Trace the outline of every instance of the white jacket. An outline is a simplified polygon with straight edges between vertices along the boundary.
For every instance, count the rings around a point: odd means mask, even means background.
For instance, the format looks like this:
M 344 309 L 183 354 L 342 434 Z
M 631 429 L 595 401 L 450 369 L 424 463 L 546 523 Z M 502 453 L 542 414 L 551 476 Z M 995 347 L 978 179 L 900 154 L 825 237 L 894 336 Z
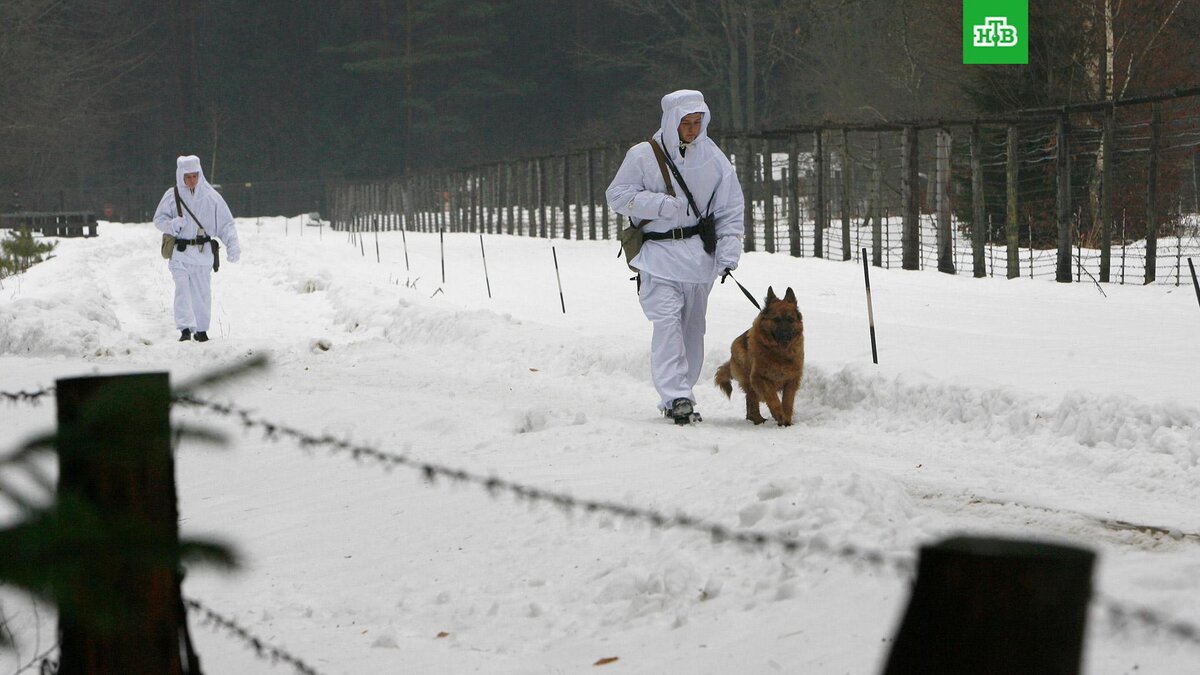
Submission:
M 234 221 L 229 208 L 223 198 L 206 180 L 198 157 L 191 155 L 177 158 L 176 186 L 185 207 L 181 218 L 177 214 L 174 189 L 168 189 L 158 205 L 154 218 L 154 224 L 159 231 L 182 239 L 196 239 L 201 225 L 208 236 L 219 239 L 224 249 L 224 257 L 230 262 L 238 262 L 241 253 Z M 181 264 L 212 267 L 213 263 L 212 247 L 208 244 L 202 247 L 191 245 L 182 252 L 176 250 L 170 259 L 169 267 Z M 183 175 L 192 172 L 199 172 L 199 179 L 194 192 L 184 185 Z
M 711 283 L 725 268 L 736 269 L 742 249 L 744 200 L 736 172 L 726 156 L 706 134 L 711 115 L 700 91 L 680 90 L 663 96 L 661 128 L 653 135 L 676 165 L 700 209 L 713 212 L 718 240 L 715 255 L 705 254 L 700 236 L 679 240 L 646 241 L 631 265 L 656 277 L 682 282 Z M 662 232 L 697 224 L 700 215 L 692 212 L 684 192 L 668 169 L 676 197 L 668 195 L 655 154 L 648 141 L 631 147 L 605 194 L 612 210 L 638 221 L 649 220 L 642 226 L 645 232 Z M 703 114 L 700 135 L 682 151 L 677 128 L 683 117 L 696 111 Z

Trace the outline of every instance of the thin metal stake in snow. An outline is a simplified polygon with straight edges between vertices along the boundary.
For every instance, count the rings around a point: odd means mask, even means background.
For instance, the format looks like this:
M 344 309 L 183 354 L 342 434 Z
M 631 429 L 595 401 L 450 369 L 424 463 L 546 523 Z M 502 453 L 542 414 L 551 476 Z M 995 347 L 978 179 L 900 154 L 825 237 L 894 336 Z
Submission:
M 563 295 L 561 280 L 555 247 L 552 246 L 552 251 L 557 279 L 560 298 L 560 304 L 562 308 L 562 312 L 565 314 L 565 301 Z
M 402 227 L 401 231 L 402 233 L 402 241 L 403 245 L 405 262 L 406 266 L 406 272 L 410 271 L 408 254 L 407 247 L 405 228 Z
M 444 244 L 444 231 L 439 228 L 439 232 L 441 263 L 441 271 L 443 285 L 445 282 L 445 267 Z
M 380 263 L 380 255 L 379 240 L 378 236 L 379 232 L 379 219 L 377 216 L 375 219 L 375 226 L 374 230 L 375 240 L 375 245 L 377 257 L 377 263 Z
M 870 336 L 872 352 L 873 363 L 878 364 L 875 329 L 874 325 L 871 292 L 869 277 L 869 268 L 867 262 L 866 249 L 863 247 L 861 256 L 863 263 L 865 284 L 869 323 Z
M 1188 259 L 1189 267 L 1194 287 L 1196 291 L 1197 297 L 1198 302 L 1200 302 L 1200 282 L 1197 281 L 1197 277 L 1196 270 L 1193 263 L 1193 260 L 1190 256 Z
M 490 289 L 490 280 L 488 276 L 486 261 L 486 252 L 485 252 L 482 232 L 479 236 L 481 248 L 481 252 L 483 263 L 483 267 L 489 300 L 492 297 Z

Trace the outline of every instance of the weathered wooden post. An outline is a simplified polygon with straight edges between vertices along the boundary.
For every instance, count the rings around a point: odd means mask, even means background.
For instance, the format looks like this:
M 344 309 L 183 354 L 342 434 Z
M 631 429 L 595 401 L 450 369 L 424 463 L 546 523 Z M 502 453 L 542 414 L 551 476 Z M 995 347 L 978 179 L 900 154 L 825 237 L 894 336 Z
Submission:
M 593 151 L 590 149 L 585 153 L 586 169 L 586 188 L 588 211 L 589 240 L 594 241 L 597 239 L 596 217 L 596 202 L 595 177 Z
M 744 139 L 745 156 L 742 164 L 745 169 L 741 173 L 745 208 L 743 221 L 745 238 L 744 243 L 744 252 L 756 251 L 756 236 L 754 220 L 754 209 L 756 169 L 757 164 L 753 140 L 747 135 Z
M 872 170 L 870 204 L 872 227 L 872 265 L 878 267 L 882 266 L 883 221 L 882 195 L 882 133 L 876 131 L 872 159 Z
M 1158 207 L 1158 167 L 1160 139 L 1161 115 L 1161 103 L 1155 102 L 1151 106 L 1152 114 L 1150 134 L 1148 178 L 1147 187 L 1146 235 L 1145 284 L 1153 283 L 1156 279 L 1158 222 L 1159 218 Z
M 902 257 L 902 268 L 906 270 L 918 270 L 920 265 L 919 254 L 920 201 L 918 129 L 913 126 L 905 126 L 902 135 L 901 187 L 903 210 Z
M 764 208 L 764 250 L 769 253 L 776 253 L 776 217 L 774 199 L 775 195 L 774 184 L 774 171 L 772 155 L 772 143 L 769 137 L 763 141 L 763 182 L 764 188 L 763 192 Z
M 825 190 L 825 175 L 827 170 L 824 153 L 823 142 L 823 129 L 818 129 L 813 132 L 813 145 L 815 209 L 814 238 L 814 257 L 824 258 L 824 234 L 827 222 L 827 212 Z
M 1007 279 L 1020 277 L 1019 246 L 1018 199 L 1019 183 L 1019 155 L 1018 132 L 1016 125 L 1010 123 L 1007 128 L 1006 171 L 1006 241 L 1007 263 Z
M 1057 244 L 1056 281 L 1063 283 L 1072 282 L 1071 267 L 1071 174 L 1070 151 L 1070 122 L 1067 113 L 1063 112 L 1058 115 L 1056 123 L 1057 152 L 1056 161 L 1057 195 Z
M 842 260 L 848 262 L 851 258 L 851 184 L 851 159 L 849 153 L 849 145 L 848 132 L 847 128 L 842 128 L 840 134 L 840 160 L 841 164 L 840 199 L 842 246 Z
M 572 234 L 571 205 L 570 201 L 571 195 L 571 186 L 570 155 L 564 154 L 562 162 L 561 202 L 562 216 L 562 238 L 571 240 Z
M 938 269 L 942 273 L 956 274 L 953 255 L 952 228 L 950 197 L 950 164 L 952 144 L 952 137 L 950 131 L 940 127 L 937 131 L 936 187 L 937 233 Z
M 1046 543 L 988 538 L 956 537 L 921 548 L 918 574 L 904 619 L 898 631 L 883 675 L 1010 675 L 1016 673 L 1037 673 L 1041 675 L 1075 675 L 1079 673 L 1094 554 L 1086 549 Z
M 972 184 L 972 233 L 973 277 L 980 278 L 987 276 L 985 253 L 985 245 L 990 235 L 986 222 L 986 207 L 983 168 L 983 152 L 982 135 L 980 126 L 977 121 L 972 127 L 970 141 Z
M 799 206 L 800 202 L 799 156 L 800 150 L 799 137 L 791 134 L 789 146 L 788 173 L 789 188 L 788 195 L 788 215 L 789 249 L 790 255 L 797 257 L 802 256 L 802 248 L 800 228 Z
M 199 672 L 199 663 L 192 650 L 180 591 L 178 517 L 169 417 L 170 391 L 167 373 L 72 378 L 56 380 L 59 470 L 58 504 L 78 499 L 97 511 L 101 520 L 92 527 L 98 544 L 80 552 L 80 574 L 75 588 L 69 589 L 73 609 L 60 613 L 59 626 L 61 650 L 60 675 L 123 675 L 131 673 L 160 673 L 169 675 Z M 119 613 L 100 626 L 93 619 L 106 613 L 99 597 L 116 594 Z M 131 532 L 149 550 L 134 550 L 116 543 L 117 532 Z

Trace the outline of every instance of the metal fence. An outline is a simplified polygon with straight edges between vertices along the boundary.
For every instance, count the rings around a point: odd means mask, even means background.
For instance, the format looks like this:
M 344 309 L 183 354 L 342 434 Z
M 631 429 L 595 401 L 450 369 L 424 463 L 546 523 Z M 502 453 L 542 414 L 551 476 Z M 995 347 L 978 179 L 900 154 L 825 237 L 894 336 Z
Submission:
M 1200 87 L 1133 99 L 1081 104 L 968 119 L 797 127 L 747 134 L 713 134 L 737 168 L 747 202 L 745 249 L 851 260 L 867 247 L 874 265 L 990 276 L 1052 276 L 1060 281 L 1094 280 L 1117 283 L 1180 282 L 1184 258 L 1200 253 Z M 625 220 L 608 208 L 603 193 L 631 142 L 381 181 L 331 184 L 327 198 L 334 228 L 353 230 L 394 229 L 461 231 L 583 239 L 613 239 Z

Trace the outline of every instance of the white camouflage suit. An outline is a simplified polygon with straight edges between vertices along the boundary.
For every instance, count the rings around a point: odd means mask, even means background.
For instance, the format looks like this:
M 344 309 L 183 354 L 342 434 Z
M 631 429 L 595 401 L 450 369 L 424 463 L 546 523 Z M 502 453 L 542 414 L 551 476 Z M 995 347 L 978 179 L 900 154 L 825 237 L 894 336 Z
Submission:
M 645 241 L 639 254 L 629 263 L 640 272 L 639 300 L 646 317 L 652 322 L 651 373 L 659 398 L 659 409 L 670 410 L 673 400 L 683 398 L 695 403 L 694 388 L 703 365 L 707 301 L 715 279 L 727 268 L 736 270 L 742 249 L 744 199 L 736 173 L 728 158 L 706 134 L 712 116 L 699 91 L 679 90 L 663 96 L 661 127 L 653 136 L 675 163 L 700 209 L 708 210 L 710 201 L 718 238 L 715 255 L 706 254 L 700 236 L 674 240 Z M 650 220 L 643 225 L 643 232 L 663 232 L 697 224 L 700 215 L 693 212 L 684 192 L 671 175 L 675 197 L 668 195 L 661 171 L 649 141 L 632 146 L 605 194 L 611 209 L 636 220 Z M 698 112 L 703 114 L 700 133 L 693 142 L 681 148 L 678 129 L 683 116 Z
M 209 236 L 220 240 L 225 259 L 232 263 L 239 262 L 240 248 L 232 215 L 224 199 L 205 178 L 198 156 L 178 157 L 176 171 L 176 187 L 185 206 L 182 217 L 177 215 L 174 189 L 167 189 L 154 215 L 154 224 L 159 231 L 184 239 L 196 239 L 201 225 Z M 207 244 L 202 246 L 190 245 L 182 252 L 175 250 L 167 264 L 175 284 L 174 303 L 174 318 L 177 329 L 195 332 L 208 332 L 211 315 L 211 277 L 213 265 L 212 246 Z M 200 173 L 194 193 L 184 185 L 184 173 Z

